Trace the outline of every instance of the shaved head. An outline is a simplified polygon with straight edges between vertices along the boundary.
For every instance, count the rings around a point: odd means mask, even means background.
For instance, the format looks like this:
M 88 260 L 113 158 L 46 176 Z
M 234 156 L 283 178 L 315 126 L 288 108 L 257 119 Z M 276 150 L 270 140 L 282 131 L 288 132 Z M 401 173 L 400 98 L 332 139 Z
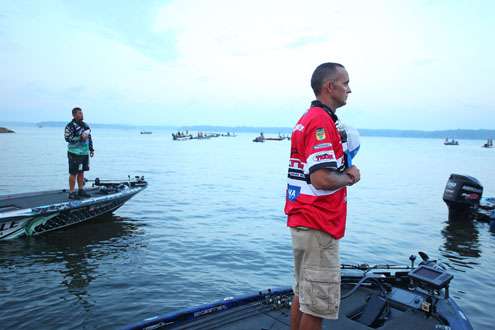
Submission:
M 342 68 L 345 69 L 343 65 L 337 63 L 327 62 L 329 63 L 324 63 L 318 66 L 313 73 L 311 80 L 311 86 L 316 96 L 320 94 L 323 84 L 329 80 L 336 79 L 338 68 Z

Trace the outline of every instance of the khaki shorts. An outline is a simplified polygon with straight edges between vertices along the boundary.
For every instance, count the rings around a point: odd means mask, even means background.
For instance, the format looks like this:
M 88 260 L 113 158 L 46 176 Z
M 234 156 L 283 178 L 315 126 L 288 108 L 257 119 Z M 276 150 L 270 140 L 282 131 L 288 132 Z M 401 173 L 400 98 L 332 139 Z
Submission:
M 300 308 L 301 312 L 322 318 L 329 319 L 337 319 L 340 302 L 340 273 L 339 250 L 339 241 L 328 234 L 323 232 L 302 227 L 291 228 L 294 259 L 295 280 L 293 288 L 295 295 L 299 296 Z

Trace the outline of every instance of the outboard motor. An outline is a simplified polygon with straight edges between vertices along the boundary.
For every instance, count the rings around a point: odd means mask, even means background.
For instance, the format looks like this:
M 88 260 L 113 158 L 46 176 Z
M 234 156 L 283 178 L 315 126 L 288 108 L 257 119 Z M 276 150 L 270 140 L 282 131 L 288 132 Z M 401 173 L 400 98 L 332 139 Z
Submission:
M 472 218 L 472 210 L 478 207 L 481 197 L 482 197 L 483 187 L 477 179 L 473 177 L 456 174 L 451 174 L 445 188 L 443 198 L 444 202 L 447 204 L 449 211 L 449 220 Z

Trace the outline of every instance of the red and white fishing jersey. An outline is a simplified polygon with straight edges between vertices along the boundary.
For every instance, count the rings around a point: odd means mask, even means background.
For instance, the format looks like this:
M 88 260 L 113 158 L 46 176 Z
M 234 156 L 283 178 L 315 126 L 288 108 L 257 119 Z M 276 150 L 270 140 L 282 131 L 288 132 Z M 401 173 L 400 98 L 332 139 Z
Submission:
M 302 116 L 293 130 L 291 140 L 291 153 L 289 163 L 287 192 L 286 197 L 285 212 L 288 216 L 288 227 L 295 227 L 301 226 L 325 232 L 338 239 L 344 236 L 347 210 L 346 199 L 347 189 L 343 187 L 336 190 L 320 190 L 311 185 L 310 174 L 319 169 L 323 168 L 340 172 L 344 172 L 345 166 L 344 152 L 340 134 L 337 129 L 338 119 L 334 114 L 329 113 L 330 109 L 326 110 L 315 101 L 307 112 Z

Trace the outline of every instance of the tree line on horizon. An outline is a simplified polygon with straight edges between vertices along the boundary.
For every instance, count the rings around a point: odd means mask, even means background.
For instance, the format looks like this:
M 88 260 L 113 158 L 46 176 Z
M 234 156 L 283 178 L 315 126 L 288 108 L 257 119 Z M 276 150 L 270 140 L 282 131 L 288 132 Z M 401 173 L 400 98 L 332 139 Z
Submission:
M 385 129 L 357 129 L 362 136 L 389 137 L 428 138 L 434 138 L 443 139 L 447 138 L 462 139 L 476 139 L 483 140 L 495 138 L 495 130 L 483 129 L 476 130 L 472 129 L 436 130 L 431 131 L 415 130 Z M 144 128 L 148 129 L 175 130 L 221 132 L 252 133 L 260 133 L 291 134 L 292 127 L 266 127 L 244 126 L 228 126 L 206 125 L 177 126 L 157 125 L 144 125 L 106 124 L 99 124 L 95 123 L 90 126 L 97 128 L 141 129 Z M 27 123 L 11 123 L 19 126 L 56 127 L 64 127 L 67 123 L 50 121 L 51 122 Z

